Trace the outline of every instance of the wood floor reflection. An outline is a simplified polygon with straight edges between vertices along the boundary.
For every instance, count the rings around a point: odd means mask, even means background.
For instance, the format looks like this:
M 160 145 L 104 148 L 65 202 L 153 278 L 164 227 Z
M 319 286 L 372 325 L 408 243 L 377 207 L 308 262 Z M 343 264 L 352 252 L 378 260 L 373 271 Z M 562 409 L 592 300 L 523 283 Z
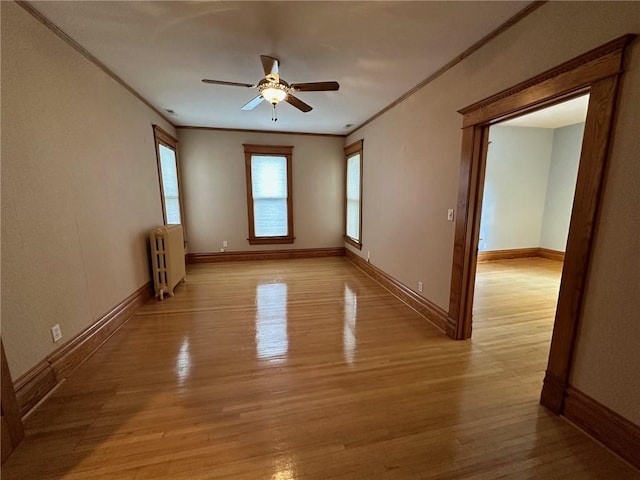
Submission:
M 461 342 L 450 341 L 423 318 L 388 293 L 343 258 L 204 264 L 189 267 L 187 285 L 178 287 L 175 298 L 150 302 L 50 396 L 26 421 L 27 437 L 2 469 L 2 479 L 353 479 L 640 478 L 639 474 L 562 419 L 537 405 L 552 326 L 559 274 L 558 263 L 546 260 L 492 262 L 479 265 L 474 340 Z

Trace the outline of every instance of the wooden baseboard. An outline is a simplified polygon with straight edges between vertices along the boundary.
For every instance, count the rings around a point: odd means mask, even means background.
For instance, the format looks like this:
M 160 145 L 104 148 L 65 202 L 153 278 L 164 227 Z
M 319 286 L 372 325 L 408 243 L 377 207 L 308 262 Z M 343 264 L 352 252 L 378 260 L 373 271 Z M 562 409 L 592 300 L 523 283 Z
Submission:
M 247 261 L 281 259 L 311 258 L 335 256 L 345 256 L 345 247 L 336 247 L 334 248 L 296 249 L 280 250 L 250 251 L 243 251 L 203 253 L 190 253 L 186 255 L 186 264 L 223 262 L 240 261 Z
M 354 253 L 347 249 L 345 252 L 346 257 L 373 279 L 399 299 L 422 315 L 441 331 L 445 332 L 447 313 L 442 309 L 425 298 L 419 295 L 403 284 L 377 267 L 373 265 Z
M 565 257 L 565 252 L 558 251 L 544 248 L 538 248 L 538 256 L 540 257 L 558 261 L 563 262 Z
M 539 247 L 534 247 L 530 248 L 513 249 L 501 250 L 497 250 L 478 252 L 477 257 L 477 262 L 486 262 L 500 260 L 536 257 L 540 257 L 560 261 L 564 261 L 564 252 L 557 251 Z
M 640 469 L 640 427 L 621 416 L 572 386 L 567 386 L 563 414 L 566 418 L 595 439 L 627 461 L 635 467 Z
M 55 350 L 35 366 L 15 381 L 14 386 L 19 407 L 22 416 L 26 415 L 45 395 L 89 357 L 132 316 L 139 306 L 148 299 L 154 298 L 150 281 L 137 290 L 89 327 Z
M 484 262 L 510 259 L 534 257 L 538 257 L 538 247 L 532 248 L 511 249 L 503 250 L 495 250 L 478 252 L 477 257 L 477 262 Z

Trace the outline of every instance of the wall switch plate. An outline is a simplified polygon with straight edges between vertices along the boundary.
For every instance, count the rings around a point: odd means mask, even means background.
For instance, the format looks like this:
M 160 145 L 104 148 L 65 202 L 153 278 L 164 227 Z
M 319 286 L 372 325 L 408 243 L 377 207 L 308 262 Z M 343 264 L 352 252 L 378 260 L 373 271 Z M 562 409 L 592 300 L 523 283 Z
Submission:
M 453 221 L 454 219 L 454 209 L 448 209 L 447 218 L 448 221 Z
M 225 240 L 223 242 L 223 248 L 227 248 L 228 246 L 228 242 L 229 241 Z
M 423 283 L 422 281 L 418 281 L 418 288 L 419 292 L 423 292 Z
M 52 337 L 54 343 L 59 341 L 62 337 L 61 327 L 58 323 L 51 328 Z

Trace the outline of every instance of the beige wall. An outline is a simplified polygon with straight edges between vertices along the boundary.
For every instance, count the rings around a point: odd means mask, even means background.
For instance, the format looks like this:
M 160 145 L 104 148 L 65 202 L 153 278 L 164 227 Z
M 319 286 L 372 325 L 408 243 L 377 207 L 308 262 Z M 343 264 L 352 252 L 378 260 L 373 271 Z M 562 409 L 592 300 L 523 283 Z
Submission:
M 424 282 L 424 296 L 444 308 L 448 308 L 454 225 L 446 220 L 447 208 L 455 207 L 461 146 L 461 117 L 457 110 L 527 79 L 623 34 L 640 32 L 640 2 L 549 2 L 437 79 L 368 125 L 349 136 L 348 143 L 363 137 L 365 141 L 363 177 L 364 181 L 363 245 L 362 255 L 371 250 L 371 262 L 413 289 L 421 278 Z M 640 328 L 637 310 L 640 293 L 639 271 L 640 229 L 638 211 L 640 200 L 637 182 L 640 172 L 637 119 L 640 115 L 640 48 L 636 42 L 629 55 L 628 69 L 622 88 L 619 117 L 604 197 L 601 219 L 598 223 L 593 262 L 586 294 L 583 325 L 580 332 L 576 364 L 572 380 L 576 387 L 636 423 L 640 423 L 640 384 L 638 380 Z
M 236 251 L 336 247 L 343 245 L 344 138 L 336 137 L 186 129 L 178 129 L 179 150 L 185 214 L 189 252 L 194 253 L 220 252 L 223 240 L 228 240 L 228 251 Z M 293 145 L 293 206 L 295 242 L 291 245 L 250 246 L 247 241 L 248 231 L 245 166 L 243 144 Z
M 17 378 L 58 346 L 52 342 L 50 327 L 59 322 L 66 341 L 83 330 L 149 280 L 146 235 L 148 230 L 162 221 L 152 124 L 156 123 L 171 132 L 173 128 L 121 86 L 13 2 L 2 2 L 2 131 L 1 136 L 2 174 L 2 335 L 13 379 Z

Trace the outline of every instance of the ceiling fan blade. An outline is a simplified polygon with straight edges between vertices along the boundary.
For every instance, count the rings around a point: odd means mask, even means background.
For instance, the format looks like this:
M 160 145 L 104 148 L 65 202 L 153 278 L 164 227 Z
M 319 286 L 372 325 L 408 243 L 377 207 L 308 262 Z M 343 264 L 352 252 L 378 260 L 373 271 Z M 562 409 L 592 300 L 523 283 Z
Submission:
M 260 95 L 258 95 L 243 106 L 242 109 L 243 110 L 247 111 L 252 110 L 264 100 L 264 98 Z
M 279 74 L 279 60 L 275 58 L 268 56 L 261 55 L 260 56 L 264 71 L 265 75 L 266 76 L 271 74 L 275 75 Z
M 207 79 L 202 79 L 203 84 L 204 83 L 220 85 L 233 86 L 244 87 L 248 87 L 250 88 L 255 86 L 252 84 L 233 82 L 224 81 Z
M 308 112 L 312 110 L 312 107 L 307 104 L 296 97 L 290 94 L 289 94 L 285 97 L 285 101 L 297 108 L 303 112 Z
M 291 88 L 297 91 L 337 91 L 339 88 L 339 83 L 334 81 L 328 82 L 319 82 L 297 83 L 291 84 Z

